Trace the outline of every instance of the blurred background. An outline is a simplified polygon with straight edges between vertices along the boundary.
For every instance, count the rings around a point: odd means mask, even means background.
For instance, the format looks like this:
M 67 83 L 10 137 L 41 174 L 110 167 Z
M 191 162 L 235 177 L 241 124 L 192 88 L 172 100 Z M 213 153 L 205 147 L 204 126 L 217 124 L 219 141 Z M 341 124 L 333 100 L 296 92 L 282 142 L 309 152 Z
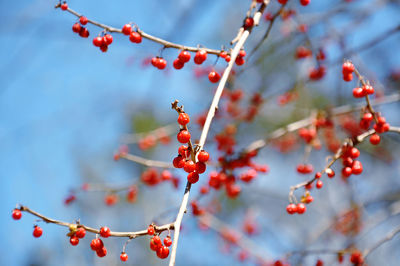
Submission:
M 72 32 L 71 27 L 78 20 L 72 14 L 54 8 L 58 1 L 0 1 L 1 26 L 0 145 L 1 205 L 0 234 L 2 235 L 0 265 L 120 265 L 119 256 L 126 239 L 109 239 L 105 241 L 109 255 L 99 259 L 89 247 L 93 235 L 88 234 L 77 247 L 70 246 L 66 228 L 40 222 L 26 212 L 18 222 L 11 219 L 11 212 L 18 202 L 54 219 L 72 222 L 79 218 L 82 223 L 97 228 L 106 224 L 114 231 L 132 231 L 143 229 L 155 219 L 159 224 L 174 221 L 183 192 L 186 177 L 183 171 L 171 170 L 181 181 L 177 190 L 169 181 L 153 187 L 140 185 L 135 204 L 126 202 L 122 192 L 119 202 L 113 206 L 104 205 L 105 192 L 84 192 L 79 189 L 84 183 L 121 186 L 137 183 L 145 167 L 122 159 L 115 163 L 113 156 L 129 134 L 148 131 L 176 122 L 177 115 L 170 105 L 177 98 L 193 119 L 190 128 L 195 139 L 200 136 L 201 128 L 193 121 L 207 110 L 216 86 L 208 81 L 206 69 L 213 66 L 217 56 L 209 56 L 201 69 L 190 62 L 179 72 L 171 67 L 178 50 L 166 49 L 162 54 L 169 64 L 163 72 L 145 63 L 148 59 L 159 54 L 161 45 L 145 40 L 140 44 L 132 44 L 125 35 L 113 34 L 114 40 L 105 54 L 92 45 L 92 38 L 102 31 L 89 24 L 90 37 L 85 39 Z M 313 1 L 305 8 L 296 1 L 290 1 L 282 15 L 275 20 L 270 35 L 241 67 L 236 67 L 236 78 L 230 80 L 228 90 L 242 89 L 246 101 L 238 110 L 246 111 L 251 97 L 259 91 L 265 101 L 252 123 L 242 122 L 237 126 L 235 151 L 239 151 L 255 140 L 264 138 L 275 129 L 309 116 L 313 110 L 362 103 L 351 95 L 356 82 L 345 83 L 340 76 L 343 58 L 352 59 L 363 75 L 371 81 L 380 97 L 399 93 L 400 67 L 399 0 Z M 247 217 L 257 226 L 257 234 L 249 237 L 270 261 L 283 258 L 293 250 L 340 250 L 351 244 L 364 251 L 400 224 L 399 136 L 391 133 L 384 135 L 380 146 L 372 148 L 368 141 L 360 146 L 364 173 L 343 182 L 340 177 L 327 181 L 322 191 L 313 191 L 314 200 L 304 215 L 288 216 L 285 209 L 290 186 L 308 179 L 296 173 L 296 165 L 303 162 L 304 144 L 293 135 L 287 142 L 262 148 L 255 160 L 258 164 L 267 164 L 271 170 L 266 174 L 259 174 L 251 184 L 243 184 L 241 194 L 235 199 L 228 199 L 224 191 L 213 191 L 198 202 L 202 205 L 218 206 L 216 217 L 241 232 Z M 191 46 L 202 45 L 212 49 L 230 48 L 229 43 L 235 36 L 250 4 L 250 0 L 234 1 L 184 0 L 162 1 L 71 1 L 68 6 L 91 19 L 119 28 L 129 22 L 134 22 L 145 32 L 173 42 Z M 177 256 L 177 265 L 254 265 L 257 261 L 251 257 L 242 262 L 238 258 L 241 250 L 231 245 L 212 230 L 199 230 L 197 218 L 189 212 L 185 215 Z M 126 265 L 166 265 L 169 260 L 161 261 L 148 247 L 149 238 L 143 237 L 130 242 L 127 248 L 129 259 Z M 400 236 L 371 253 L 367 261 L 369 265 L 397 265 L 400 257 Z M 131 153 L 148 158 L 170 162 L 176 154 L 178 144 L 172 132 L 171 143 L 144 150 L 133 144 L 129 146 Z M 321 48 L 325 55 L 326 76 L 321 80 L 309 82 L 309 71 L 318 64 L 313 57 L 296 61 L 295 54 L 299 46 L 308 46 L 316 54 Z M 228 124 L 236 123 L 235 117 L 215 120 L 206 147 L 215 163 L 220 155 L 213 140 Z M 314 265 L 320 257 L 328 266 L 337 264 L 336 254 L 310 254 L 306 256 L 291 256 L 288 261 L 294 265 Z M 352 227 L 350 233 L 335 229 L 335 219 L 355 207 L 359 208 L 356 233 Z M 391 125 L 400 126 L 399 103 L 391 103 L 377 107 Z M 249 54 L 264 36 L 270 22 L 263 18 L 244 47 Z M 322 169 L 330 152 L 323 144 L 322 150 L 313 150 L 309 158 L 315 169 Z M 345 124 L 351 116 L 335 119 L 338 129 L 336 136 L 342 140 L 352 132 Z M 201 185 L 208 182 L 208 173 L 216 168 L 210 165 L 198 184 L 194 185 L 191 198 L 198 196 Z M 43 236 L 37 240 L 32 237 L 32 227 L 36 222 L 44 229 Z M 273 0 L 266 11 L 274 15 L 281 5 Z M 67 206 L 64 200 L 72 194 L 77 199 Z M 221 71 L 226 64 L 221 58 L 215 68 Z M 229 101 L 225 98 L 220 106 L 225 108 Z M 357 121 L 360 112 L 355 112 L 353 118 Z M 339 174 L 340 166 L 332 167 Z M 343 265 L 349 264 L 347 256 Z

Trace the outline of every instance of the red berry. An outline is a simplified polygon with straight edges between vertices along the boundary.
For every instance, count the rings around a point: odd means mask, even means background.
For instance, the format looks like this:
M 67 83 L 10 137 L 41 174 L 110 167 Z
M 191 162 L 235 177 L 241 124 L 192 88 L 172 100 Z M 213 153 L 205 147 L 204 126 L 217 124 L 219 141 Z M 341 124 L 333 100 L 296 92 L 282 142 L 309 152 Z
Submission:
M 196 165 L 196 172 L 200 174 L 205 172 L 206 171 L 206 167 L 205 163 L 201 162 L 197 162 Z
M 164 69 L 165 69 L 166 65 L 167 65 L 167 61 L 163 58 L 160 58 L 158 59 L 157 68 L 161 70 Z
M 371 144 L 376 145 L 378 145 L 380 142 L 380 136 L 378 134 L 374 134 L 372 135 L 371 135 L 369 140 Z
M 82 27 L 81 28 L 79 34 L 80 36 L 84 38 L 88 38 L 89 36 L 89 32 L 86 28 Z
M 122 33 L 125 35 L 130 35 L 132 31 L 132 26 L 129 24 L 125 24 L 122 29 Z
M 220 75 L 216 72 L 215 71 L 211 71 L 208 76 L 208 77 L 210 81 L 211 82 L 213 83 L 217 83 L 220 79 Z
M 61 6 L 61 10 L 66 11 L 68 8 L 68 6 L 66 2 L 62 3 L 64 4 L 61 4 L 60 8 Z
M 170 246 L 172 245 L 172 241 L 170 236 L 166 236 L 168 237 L 165 237 L 163 241 L 165 246 L 169 247 Z
M 86 230 L 82 227 L 79 227 L 76 232 L 75 235 L 79 238 L 84 238 L 86 234 Z
M 221 51 L 219 57 L 220 55 L 220 57 L 225 59 L 227 55 L 228 55 L 226 51 Z
M 321 189 L 323 186 L 323 182 L 320 180 L 319 179 L 316 183 L 316 187 L 317 189 Z
M 324 265 L 323 261 L 319 259 L 319 261 L 318 259 L 315 265 L 316 266 L 323 266 Z
M 180 125 L 184 126 L 188 124 L 190 122 L 190 118 L 188 114 L 186 113 L 180 113 L 177 121 Z
M 130 41 L 134 43 L 141 43 L 142 41 L 142 37 L 139 33 L 134 31 L 135 32 L 131 32 L 130 35 Z
M 37 226 L 34 227 L 33 236 L 36 238 L 38 238 L 42 235 L 43 231 L 41 227 Z
M 362 119 L 369 122 L 373 120 L 373 115 L 370 113 L 364 113 L 363 118 Z
M 344 167 L 342 170 L 342 175 L 345 177 L 349 177 L 352 173 L 352 168 L 350 167 Z
M 189 52 L 184 50 L 183 51 L 182 50 L 178 56 L 179 60 L 184 63 L 188 62 L 189 61 L 190 61 L 191 56 Z
M 120 255 L 120 260 L 124 262 L 128 260 L 128 255 L 124 252 L 123 251 Z
M 361 98 L 365 96 L 366 95 L 364 91 L 361 87 L 357 87 L 353 89 L 353 96 L 356 98 Z
M 308 204 L 312 202 L 313 202 L 313 197 L 310 195 L 309 195 L 305 197 L 305 202 Z
M 97 47 L 100 47 L 103 43 L 103 38 L 99 36 L 98 36 L 94 38 L 93 41 L 93 45 Z
M 278 0 L 279 3 L 283 5 L 287 3 L 288 0 Z
M 189 156 L 190 156 L 190 151 L 189 151 L 187 146 L 183 145 L 181 145 L 178 149 L 178 154 L 185 158 Z
M 349 154 L 351 158 L 355 159 L 355 158 L 359 157 L 360 153 L 358 149 L 354 147 L 353 146 L 350 150 Z
M 184 67 L 184 63 L 179 59 L 175 59 L 173 62 L 173 67 L 178 70 L 183 68 Z
M 164 259 L 168 257 L 169 253 L 169 248 L 165 246 L 162 246 L 158 248 L 157 251 L 157 256 L 162 259 Z
M 231 55 L 227 55 L 225 58 L 226 63 L 227 62 L 230 62 L 231 57 L 229 56 Z
M 162 242 L 159 236 L 155 235 L 157 236 L 153 236 L 152 240 L 156 246 L 161 246 L 162 244 Z
M 197 51 L 194 58 L 194 62 L 197 64 L 201 64 L 206 60 L 207 56 L 207 52 L 204 50 L 201 50 Z
M 353 64 L 349 61 L 345 62 L 344 62 L 342 66 L 342 71 L 343 75 L 345 75 L 353 73 L 355 69 Z
M 332 169 L 328 168 L 326 170 L 327 175 L 329 178 L 333 178 L 335 175 L 335 173 Z
M 209 159 L 209 153 L 203 150 L 199 152 L 197 157 L 200 162 L 207 162 Z
M 297 206 L 297 212 L 298 214 L 302 214 L 306 211 L 306 207 L 305 204 L 301 203 L 298 203 Z
M 103 42 L 108 45 L 109 45 L 113 42 L 113 38 L 112 35 L 108 34 L 105 34 L 103 37 Z
M 151 239 L 150 242 L 150 249 L 154 251 L 158 251 L 157 250 L 159 246 L 154 243 L 153 239 Z
M 103 43 L 100 47 L 100 50 L 103 52 L 107 52 L 108 48 L 108 46 L 107 45 Z
M 96 251 L 103 248 L 104 245 L 102 240 L 98 238 L 94 239 L 93 239 L 90 244 L 91 249 L 94 251 Z
M 347 74 L 343 74 L 343 80 L 347 82 L 349 82 L 353 80 L 353 74 L 351 73 Z
M 147 230 L 148 235 L 154 235 L 155 232 L 154 227 L 155 226 L 149 225 L 149 226 Z
M 22 216 L 22 212 L 18 209 L 14 209 L 12 212 L 12 218 L 15 220 L 19 220 Z
M 295 204 L 291 203 L 292 204 L 287 205 L 286 210 L 289 214 L 293 214 L 297 212 L 297 206 Z
M 245 28 L 249 28 L 253 26 L 254 24 L 254 19 L 250 17 L 249 17 L 245 19 L 244 26 Z
M 306 6 L 310 3 L 310 0 L 300 0 L 301 5 Z
M 72 28 L 73 32 L 78 33 L 79 33 L 82 27 L 81 26 L 79 23 L 75 23 Z
M 185 130 L 181 130 L 178 134 L 177 136 L 177 140 L 181 143 L 188 143 L 190 139 L 191 135 L 190 135 L 189 131 Z
M 322 177 L 322 174 L 319 172 L 318 171 L 315 175 L 315 178 L 318 179 Z
M 107 238 L 111 235 L 111 231 L 108 227 L 104 226 L 105 227 L 101 227 L 100 230 L 100 235 L 105 238 Z
M 88 22 L 88 18 L 84 16 L 81 16 L 79 20 L 82 25 L 86 25 Z
M 364 258 L 363 260 L 362 255 L 359 251 L 355 251 L 351 254 L 350 261 L 351 262 L 354 264 L 358 265 L 364 263 Z
M 362 173 L 363 169 L 362 165 L 360 161 L 354 161 L 352 167 L 352 174 L 358 175 Z
M 70 241 L 71 245 L 75 246 L 79 244 L 79 238 L 75 235 L 74 235 L 70 237 Z
M 173 161 L 173 164 L 175 168 L 183 168 L 185 164 L 185 159 L 180 155 L 176 157 L 175 157 Z
M 373 94 L 374 94 L 374 88 L 372 86 L 368 85 L 367 85 L 363 87 L 363 89 L 365 93 L 370 95 Z
M 239 66 L 244 64 L 245 63 L 245 59 L 242 57 L 237 57 L 235 61 L 236 64 L 239 65 Z
M 187 178 L 188 182 L 190 182 L 192 184 L 196 183 L 197 181 L 198 183 L 199 177 L 199 176 L 197 172 L 192 172 L 188 174 Z
M 107 254 L 107 250 L 104 246 L 100 249 L 96 250 L 96 252 L 97 256 L 102 257 L 106 256 Z
M 242 49 L 242 50 L 239 51 L 238 56 L 241 57 L 245 57 L 246 55 L 246 51 Z

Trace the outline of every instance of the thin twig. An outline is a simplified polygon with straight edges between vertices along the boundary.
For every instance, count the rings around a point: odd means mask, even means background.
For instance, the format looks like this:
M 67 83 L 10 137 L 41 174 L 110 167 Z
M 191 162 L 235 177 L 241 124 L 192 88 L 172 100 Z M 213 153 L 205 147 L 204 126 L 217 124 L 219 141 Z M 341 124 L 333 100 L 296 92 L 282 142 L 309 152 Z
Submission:
M 70 223 L 57 220 L 47 217 L 33 210 L 32 210 L 26 206 L 20 206 L 19 210 L 26 212 L 27 212 L 41 219 L 45 222 L 47 223 L 51 223 L 66 227 L 73 228 L 77 226 L 83 228 L 87 231 L 92 233 L 99 234 L 100 230 L 92 227 L 86 226 L 82 224 L 78 223 Z M 124 237 L 135 238 L 139 236 L 143 236 L 148 234 L 147 229 L 143 230 L 134 232 L 121 232 L 111 231 L 111 232 L 110 236 L 117 237 Z M 174 223 L 170 223 L 159 226 L 154 225 L 155 232 L 159 233 L 168 230 L 173 230 L 174 228 Z
M 400 233 L 400 227 L 391 232 L 387 236 L 376 243 L 370 248 L 364 251 L 363 254 L 364 259 L 373 251 L 379 247 L 383 244 L 391 240 L 399 233 Z
M 150 167 L 170 168 L 174 168 L 172 164 L 166 162 L 153 160 L 147 159 L 144 158 L 136 155 L 130 154 L 126 154 L 122 153 L 120 156 L 120 157 L 137 163 Z
M 209 49 L 210 48 L 200 47 L 192 47 L 170 42 L 149 34 L 143 31 L 139 28 L 137 26 L 136 30 L 142 37 L 151 41 L 161 44 L 165 48 L 174 48 L 182 50 L 186 50 L 192 52 L 196 52 L 200 50 L 205 50 L 208 54 L 212 54 L 219 55 L 221 52 L 221 50 Z M 122 30 L 105 24 L 94 21 L 95 20 L 88 19 L 88 23 L 99 27 L 111 33 L 121 33 L 122 35 Z M 68 10 L 65 10 L 79 18 L 82 16 L 82 15 L 75 11 L 70 8 L 66 9 Z M 62 4 L 60 3 L 55 6 L 55 8 L 59 8 Z

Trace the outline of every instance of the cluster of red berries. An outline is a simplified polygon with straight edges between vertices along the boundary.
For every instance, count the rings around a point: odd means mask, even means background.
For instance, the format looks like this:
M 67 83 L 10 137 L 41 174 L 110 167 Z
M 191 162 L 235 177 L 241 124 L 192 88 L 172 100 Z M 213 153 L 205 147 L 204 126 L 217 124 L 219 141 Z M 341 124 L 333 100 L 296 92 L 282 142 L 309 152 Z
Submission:
M 173 164 L 175 168 L 182 168 L 188 173 L 187 180 L 193 184 L 199 181 L 199 174 L 206 172 L 206 163 L 209 159 L 209 155 L 207 151 L 201 150 L 197 155 L 197 162 L 194 162 L 191 158 L 191 152 L 188 146 L 183 145 L 178 148 L 178 156 L 173 159 Z M 191 136 L 187 128 L 187 124 L 190 122 L 190 118 L 187 113 L 181 112 L 179 115 L 177 122 L 183 127 L 178 134 L 177 138 L 180 143 L 185 144 L 189 142 Z
M 105 35 L 95 37 L 93 40 L 93 45 L 97 47 L 103 52 L 107 52 L 108 48 L 108 44 L 109 45 L 113 42 L 113 38 L 111 34 L 103 34 Z
M 374 94 L 374 88 L 370 85 L 364 85 L 366 86 L 358 87 L 354 88 L 353 91 L 353 96 L 356 98 L 362 98 L 368 95 Z
M 164 238 L 163 243 L 160 238 L 159 235 L 155 235 L 155 231 L 153 226 L 151 224 L 148 228 L 148 235 L 153 236 L 150 240 L 150 249 L 156 252 L 157 256 L 161 259 L 166 259 L 169 255 L 169 246 L 173 245 L 172 244 L 172 241 L 170 236 L 169 235 Z
M 104 245 L 103 241 L 99 238 L 96 238 L 91 241 L 90 246 L 93 251 L 95 251 L 98 257 L 103 257 L 107 255 L 107 250 L 105 246 Z
M 173 183 L 176 188 L 179 181 L 179 179 L 173 176 L 171 172 L 167 170 L 163 170 L 160 174 L 157 169 L 153 168 L 149 168 L 143 172 L 141 176 L 141 181 L 147 185 L 149 186 L 153 186 L 165 181 L 169 181 Z
M 185 63 L 189 62 L 191 57 L 190 53 L 188 51 L 184 50 L 183 50 L 179 53 L 178 58 L 176 58 L 173 62 L 173 67 L 178 70 L 183 68 Z
M 125 24 L 121 30 L 123 34 L 129 36 L 130 41 L 134 43 L 141 43 L 142 41 L 142 37 L 139 32 L 133 30 L 131 24 Z
M 80 37 L 87 38 L 89 37 L 89 32 L 87 28 L 83 26 L 85 26 L 88 22 L 88 20 L 85 16 L 81 16 L 79 20 L 79 22 L 77 22 L 72 26 L 72 30 L 74 33 L 78 33 Z M 61 8 L 62 10 L 62 5 Z
M 169 144 L 171 140 L 170 136 L 169 136 L 162 130 L 161 130 L 157 132 L 157 135 L 148 135 L 142 138 L 138 141 L 138 147 L 142 150 L 147 150 L 152 148 L 156 146 L 158 141 L 159 142 L 165 145 Z
M 349 61 L 347 61 L 343 63 L 342 68 L 343 80 L 347 82 L 350 82 L 353 78 L 353 73 L 355 69 L 354 65 Z
M 244 64 L 245 63 L 245 59 L 243 58 L 247 55 L 246 54 L 245 50 L 241 49 L 243 50 L 240 50 L 237 57 L 235 61 L 236 65 L 240 66 Z
M 298 164 L 296 168 L 297 172 L 301 174 L 308 174 L 313 172 L 313 168 L 312 164 Z
M 358 149 L 354 147 L 350 146 L 343 146 L 342 149 L 342 154 L 341 156 L 343 168 L 342 169 L 342 176 L 347 178 L 353 174 L 358 175 L 362 173 L 363 169 L 362 163 L 360 161 L 356 160 L 355 159 L 359 157 L 360 153 Z
M 313 56 L 312 55 L 312 51 L 309 49 L 303 46 L 300 46 L 296 48 L 295 58 L 297 59 L 301 59 L 305 58 Z
M 219 56 L 224 59 L 225 59 L 226 62 L 230 62 L 231 57 L 230 54 L 229 54 L 225 51 L 221 51 L 220 55 Z
M 77 229 L 72 232 L 72 234 L 70 234 L 70 244 L 74 246 L 75 246 L 79 244 L 79 239 L 80 239 L 84 238 L 86 234 L 86 230 L 82 227 L 78 227 Z
M 326 70 L 325 66 L 321 65 L 317 66 L 319 67 L 313 68 L 311 69 L 309 73 L 309 78 L 312 80 L 318 80 L 322 79 L 325 75 L 326 74 Z
M 296 214 L 294 213 L 302 214 L 306 211 L 306 207 L 304 203 L 297 203 L 299 204 L 289 203 L 291 204 L 287 205 L 286 210 L 289 214 Z

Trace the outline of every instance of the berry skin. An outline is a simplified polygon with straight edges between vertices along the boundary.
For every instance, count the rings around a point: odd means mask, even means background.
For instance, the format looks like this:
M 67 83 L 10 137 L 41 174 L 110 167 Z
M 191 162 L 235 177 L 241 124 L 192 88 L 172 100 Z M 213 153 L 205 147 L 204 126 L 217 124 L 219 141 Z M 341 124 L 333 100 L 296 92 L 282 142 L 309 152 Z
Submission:
M 161 58 L 158 59 L 157 68 L 161 70 L 164 69 L 165 69 L 166 65 L 167 65 L 167 61 L 165 59 Z
M 103 257 L 107 255 L 107 250 L 104 246 L 100 249 L 96 250 L 96 254 L 100 257 Z
M 217 83 L 220 79 L 220 75 L 216 72 L 215 71 L 211 71 L 208 76 L 208 77 L 210 81 L 211 82 L 213 83 Z
M 194 58 L 194 62 L 197 64 L 201 64 L 206 60 L 207 56 L 207 52 L 204 50 L 199 50 L 196 54 Z
M 88 18 L 84 16 L 81 16 L 79 20 L 82 25 L 86 25 L 88 22 Z
M 378 145 L 380 142 L 380 136 L 378 134 L 375 134 L 371 135 L 369 140 L 372 145 Z
M 72 235 L 74 236 L 71 236 L 70 240 L 70 244 L 74 246 L 78 245 L 79 243 L 79 239 L 76 235 Z
M 163 241 L 165 246 L 168 247 L 172 245 L 172 241 L 170 236 L 166 236 L 168 237 L 165 237 Z
M 189 61 L 190 61 L 191 56 L 189 52 L 187 51 L 181 51 L 179 55 L 178 56 L 179 61 L 183 62 L 184 63 L 188 62 Z
M 353 96 L 356 98 L 361 98 L 365 96 L 366 96 L 366 94 L 363 89 L 364 88 L 358 87 L 357 87 L 353 89 Z
M 253 26 L 254 24 L 254 19 L 250 17 L 249 17 L 245 19 L 244 26 L 245 28 L 249 28 Z
M 125 24 L 122 29 L 122 33 L 125 35 L 130 35 L 132 31 L 132 28 L 130 24 Z
M 189 151 L 187 146 L 183 145 L 181 145 L 178 149 L 178 154 L 185 158 L 189 156 L 190 156 L 190 151 Z
M 352 74 L 354 72 L 355 68 L 353 64 L 349 61 L 345 62 L 344 62 L 342 66 L 342 71 L 343 75 Z
M 153 236 L 152 240 L 155 245 L 157 246 L 161 246 L 162 244 L 162 242 L 159 236 L 155 235 L 157 236 Z
M 98 36 L 94 38 L 93 41 L 93 45 L 97 47 L 100 47 L 103 43 L 103 38 L 99 36 Z
M 315 175 L 315 178 L 318 179 L 322 177 L 322 174 L 319 172 L 318 171 Z
M 75 23 L 72 28 L 73 32 L 78 33 L 79 33 L 82 27 L 81 26 L 79 23 Z
M 86 230 L 82 227 L 79 227 L 76 232 L 75 235 L 79 238 L 84 238 L 86 234 Z
M 105 34 L 103 37 L 103 42 L 108 45 L 109 45 L 113 42 L 113 38 L 112 35 L 108 34 Z
M 184 67 L 184 63 L 179 59 L 175 59 L 173 62 L 173 67 L 178 70 L 183 68 Z
M 88 38 L 89 36 L 89 32 L 86 28 L 82 27 L 81 28 L 79 34 L 80 36 L 84 38 Z
M 100 235 L 105 238 L 107 238 L 111 235 L 111 231 L 108 227 L 104 226 L 106 227 L 101 227 L 100 230 Z
M 186 113 L 180 113 L 177 121 L 180 125 L 184 126 L 188 124 L 190 122 L 190 118 L 188 114 Z
M 242 49 L 242 50 L 239 51 L 238 56 L 241 57 L 245 57 L 246 55 L 246 51 Z
M 203 150 L 199 152 L 198 157 L 197 157 L 199 161 L 204 163 L 208 161 L 209 159 L 209 153 Z
M 197 183 L 199 179 L 199 177 L 198 173 L 194 172 L 192 172 L 188 174 L 187 178 L 188 182 L 190 182 L 192 184 Z
M 178 134 L 177 136 L 177 140 L 181 143 L 188 143 L 190 139 L 191 135 L 190 135 L 189 131 L 185 130 L 181 130 Z
M 68 6 L 66 2 L 65 1 L 62 5 L 61 3 L 60 9 L 61 7 L 61 10 L 66 11 L 68 8 Z
M 360 161 L 354 161 L 352 167 L 352 174 L 358 175 L 362 173 L 363 169 L 362 165 Z
M 155 231 L 153 226 L 151 225 L 150 224 L 147 230 L 148 235 L 154 235 Z
M 128 260 L 128 255 L 124 252 L 123 251 L 120 255 L 120 260 L 124 262 Z
M 306 211 L 306 207 L 305 204 L 301 203 L 298 203 L 297 206 L 297 212 L 298 214 L 302 214 Z
M 323 182 L 320 180 L 319 179 L 316 183 L 316 187 L 317 189 L 321 189 L 323 186 Z
M 141 43 L 142 41 L 142 36 L 137 32 L 131 32 L 130 35 L 130 41 L 134 43 Z
M 12 218 L 15 220 L 19 220 L 22 216 L 22 212 L 18 209 L 14 209 L 12 212 Z
M 332 169 L 329 168 L 327 169 L 326 170 L 327 175 L 329 178 L 333 178 L 335 175 L 335 173 Z
M 365 93 L 370 95 L 373 94 L 374 94 L 374 88 L 372 86 L 368 85 L 367 85 L 363 87 L 363 89 Z
M 342 170 L 342 175 L 345 177 L 349 177 L 352 173 L 352 168 L 350 167 L 344 167 Z
M 158 248 L 157 251 L 157 256 L 162 259 L 164 259 L 168 257 L 169 253 L 169 248 L 165 246 L 162 246 Z
M 245 59 L 242 57 L 237 57 L 235 61 L 236 65 L 240 65 L 239 66 L 244 64 L 245 63 Z
M 34 227 L 33 235 L 35 238 L 39 238 L 42 234 L 43 233 L 43 229 L 41 227 L 37 226 Z
M 354 159 L 359 157 L 360 153 L 358 149 L 354 147 L 351 148 L 349 153 L 350 157 Z
M 104 246 L 103 241 L 101 239 L 97 238 L 95 239 L 93 239 L 90 244 L 91 249 L 94 251 L 96 251 L 102 249 Z
M 278 0 L 279 3 L 283 5 L 287 3 L 288 0 Z
M 297 212 L 297 206 L 295 204 L 291 203 L 292 204 L 287 205 L 286 210 L 289 214 L 293 214 Z
M 107 45 L 103 43 L 100 47 L 100 50 L 103 52 L 107 52 L 108 48 L 108 46 Z
M 359 251 L 355 251 L 351 254 L 350 261 L 351 262 L 354 264 L 358 265 L 364 263 L 364 258 L 363 260 L 362 255 Z
M 310 0 L 300 0 L 300 4 L 304 6 L 307 6 L 310 2 Z
M 200 174 L 205 172 L 206 170 L 206 165 L 202 162 L 197 162 L 196 165 L 196 172 Z
M 184 158 L 180 155 L 176 157 L 175 157 L 173 161 L 173 164 L 175 168 L 183 168 L 185 164 L 185 162 Z

